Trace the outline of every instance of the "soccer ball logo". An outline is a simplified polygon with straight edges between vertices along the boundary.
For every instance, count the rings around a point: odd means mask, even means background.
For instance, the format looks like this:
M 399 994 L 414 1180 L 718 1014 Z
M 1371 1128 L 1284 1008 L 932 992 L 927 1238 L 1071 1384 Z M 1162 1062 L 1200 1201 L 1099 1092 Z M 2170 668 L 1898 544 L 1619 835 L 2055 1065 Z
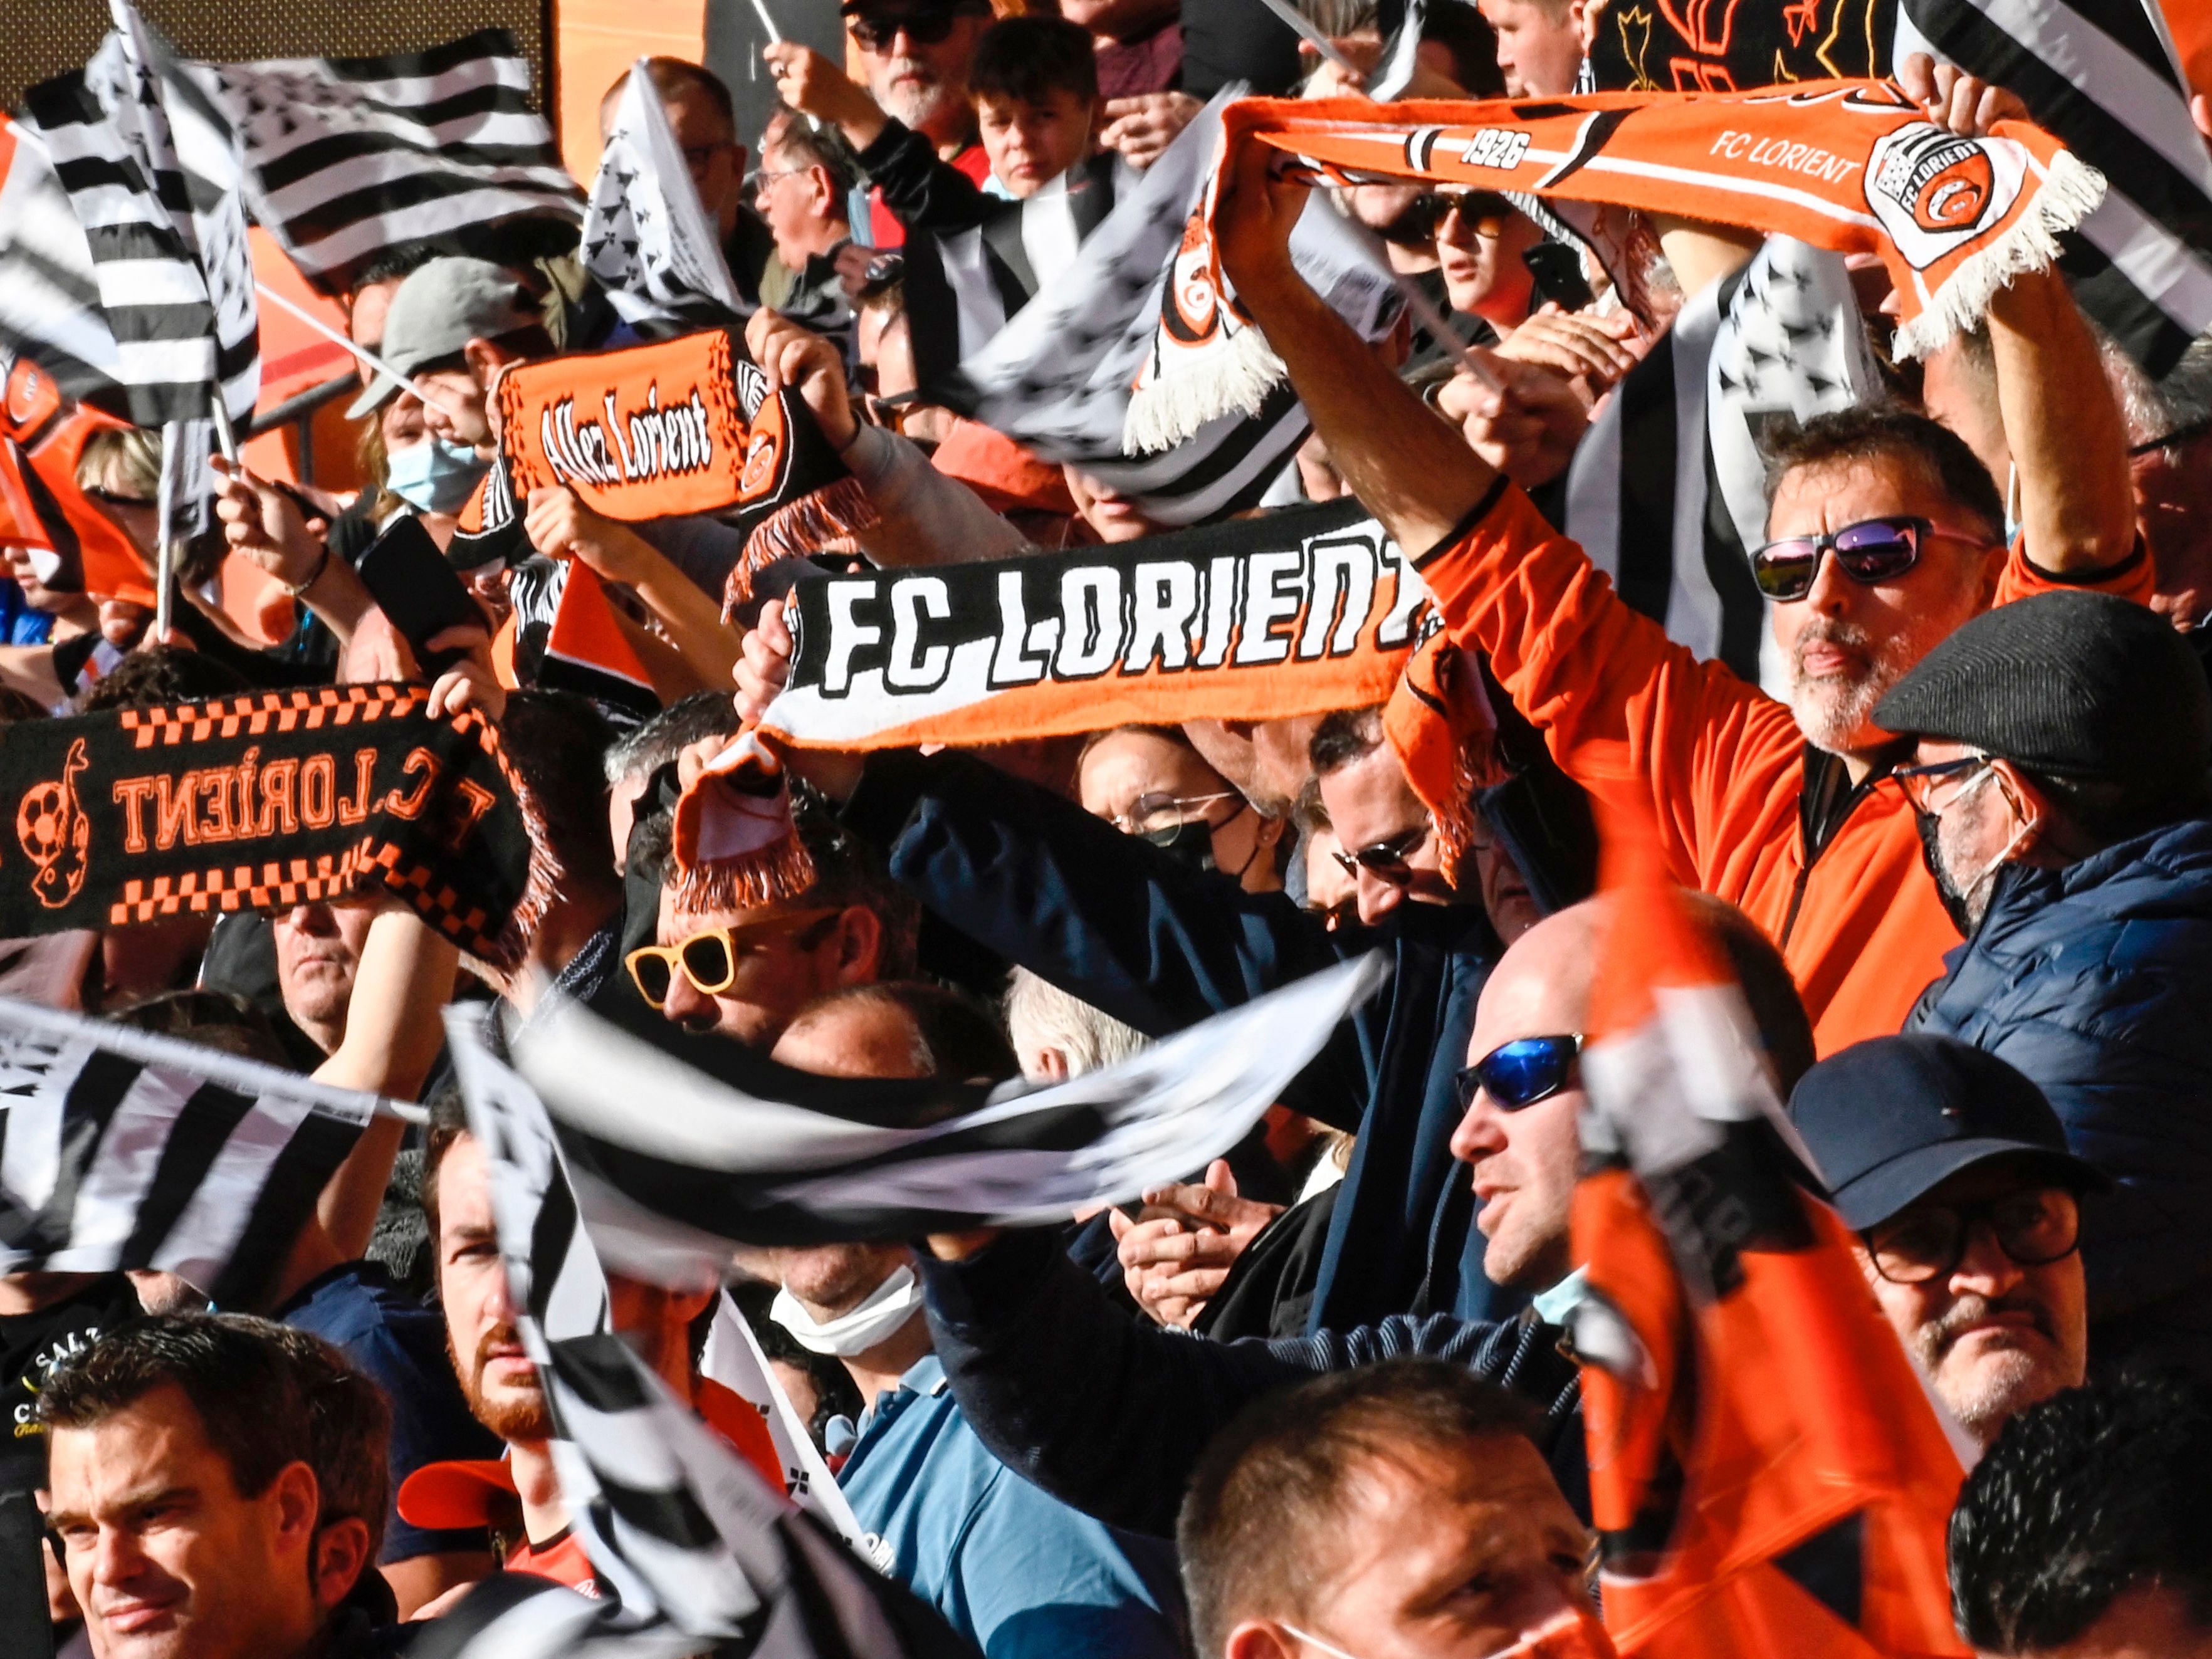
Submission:
M 83 738 L 73 741 L 61 780 L 35 784 L 21 797 L 15 817 L 16 835 L 24 851 L 36 867 L 31 888 L 44 907 L 58 909 L 74 900 L 84 884 L 89 849 L 90 823 L 78 805 L 74 780 L 88 765 Z

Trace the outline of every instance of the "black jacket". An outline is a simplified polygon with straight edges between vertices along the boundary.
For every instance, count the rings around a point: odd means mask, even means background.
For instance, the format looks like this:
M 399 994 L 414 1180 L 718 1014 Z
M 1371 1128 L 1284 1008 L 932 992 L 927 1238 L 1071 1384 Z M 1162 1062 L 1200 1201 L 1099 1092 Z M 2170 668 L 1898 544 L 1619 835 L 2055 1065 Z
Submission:
M 1544 1453 L 1571 1504 L 1588 1518 L 1588 1477 L 1577 1367 L 1559 1350 L 1559 1331 L 1527 1314 L 1503 1324 L 1395 1316 L 1360 1328 L 1298 1337 L 1217 1342 L 1170 1331 L 1118 1313 L 1098 1285 L 1066 1256 L 1053 1232 L 1010 1232 L 963 1263 L 925 1262 L 926 1306 L 937 1353 L 967 1419 L 992 1452 L 1017 1473 L 1069 1504 L 1121 1528 L 1169 1536 L 1194 1468 L 1208 1442 L 1247 1402 L 1318 1374 L 1418 1354 L 1456 1363 L 1531 1400 L 1545 1414 Z
M 1346 1021 L 1283 1097 L 1285 1106 L 1358 1136 L 1322 1254 L 1307 1330 L 1347 1329 L 1401 1313 L 1450 1312 L 1462 1318 L 1503 1318 L 1522 1304 L 1484 1279 L 1469 1172 L 1452 1158 L 1448 1143 L 1461 1115 L 1452 1079 L 1464 1063 L 1476 998 L 1502 948 L 1480 906 L 1402 905 L 1386 927 L 1332 932 L 1281 894 L 1249 895 L 1222 873 L 1195 871 L 1046 790 L 961 756 L 876 755 L 844 811 L 847 823 L 888 854 L 892 875 L 935 914 L 998 953 L 1149 1036 L 1164 1036 L 1370 948 L 1390 951 L 1395 971 L 1387 989 Z

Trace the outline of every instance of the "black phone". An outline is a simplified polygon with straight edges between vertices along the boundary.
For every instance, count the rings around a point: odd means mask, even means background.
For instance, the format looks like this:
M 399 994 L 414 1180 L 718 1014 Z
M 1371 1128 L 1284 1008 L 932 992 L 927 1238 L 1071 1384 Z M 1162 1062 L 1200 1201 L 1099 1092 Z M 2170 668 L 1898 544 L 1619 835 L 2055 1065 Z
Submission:
M 1594 303 L 1595 295 L 1583 271 L 1581 253 L 1570 244 L 1547 239 L 1525 250 L 1521 257 L 1532 275 L 1538 301 L 1553 301 L 1567 312 L 1577 311 Z
M 447 629 L 464 624 L 488 629 L 486 616 L 416 517 L 404 514 L 392 521 L 362 556 L 357 568 L 362 580 L 398 632 L 405 639 L 425 672 L 434 678 L 465 652 L 428 650 L 426 642 Z

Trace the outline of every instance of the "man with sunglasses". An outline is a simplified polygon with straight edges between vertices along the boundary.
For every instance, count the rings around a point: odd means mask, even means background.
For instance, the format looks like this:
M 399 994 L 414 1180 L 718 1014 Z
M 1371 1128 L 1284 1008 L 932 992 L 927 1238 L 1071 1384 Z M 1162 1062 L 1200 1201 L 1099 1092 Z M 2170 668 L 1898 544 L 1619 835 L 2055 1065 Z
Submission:
M 1776 450 L 1768 535 L 1754 571 L 1772 599 L 1774 642 L 1792 690 L 1786 704 L 1673 643 L 1543 521 L 1525 497 L 1427 410 L 1296 274 L 1287 244 L 1305 189 L 1273 174 L 1262 144 L 1228 156 L 1217 224 L 1223 270 L 1277 350 L 1342 477 L 1417 559 L 1456 643 L 1481 651 L 1514 704 L 1539 726 L 1564 770 L 1589 787 L 1647 788 L 1677 878 L 1741 906 L 1785 951 L 1826 1049 L 1897 1028 L 1957 935 L 1921 863 L 1913 814 L 1898 791 L 1878 787 L 1901 750 L 1870 719 L 1875 702 L 1942 639 L 1994 602 L 2058 586 L 2086 586 L 2147 599 L 2154 574 L 2136 544 L 2121 428 L 2091 336 L 2056 270 L 2020 276 L 1994 298 L 1988 319 L 2022 502 L 2022 536 L 2007 548 L 2004 500 L 1969 448 L 1936 422 L 1895 409 L 1857 409 L 1811 421 Z
M 697 1031 L 714 1030 L 757 1049 L 772 1046 L 800 1009 L 826 992 L 913 974 L 919 907 L 884 876 L 869 851 L 840 827 L 811 793 L 803 791 L 793 802 L 795 829 L 817 871 L 814 883 L 795 900 L 736 907 L 693 903 L 679 889 L 668 847 L 667 816 L 649 823 L 631 849 L 661 880 L 655 942 L 629 951 L 623 963 L 636 994 L 667 1018 Z
M 866 149 L 889 117 L 925 138 L 941 161 L 957 169 L 980 188 L 989 175 L 989 162 L 978 140 L 968 81 L 977 41 L 994 20 L 988 0 L 845 0 L 840 10 L 865 70 L 866 88 L 853 84 L 837 64 L 796 41 L 775 43 L 763 50 L 779 94 L 793 107 L 829 112 L 855 150 Z M 880 190 L 872 190 L 867 243 L 875 251 L 902 247 L 907 240 L 904 227 L 885 205 Z
M 1960 1037 L 2016 1066 L 2049 1097 L 2075 1149 L 2118 1183 L 2087 1208 L 2084 1246 L 2099 1353 L 2212 1365 L 2212 1024 L 2203 1016 L 2203 988 L 2212 978 L 2212 709 L 2203 671 L 2186 641 L 2152 611 L 2096 594 L 2034 597 L 1973 620 L 1931 653 L 1875 709 L 1882 726 L 1917 741 L 1914 757 L 1896 775 L 1916 813 L 1934 884 L 1968 938 L 1914 1012 L 1910 1029 Z
M 1828 1183 L 1837 1211 L 1859 1237 L 1862 1266 L 1882 1310 L 1934 1391 L 1964 1430 L 1985 1446 L 2014 1413 L 2085 1381 L 2089 1337 L 2081 1249 L 2081 1196 L 2108 1188 L 2105 1176 L 2070 1152 L 2057 1113 L 2033 1083 L 2000 1059 L 1952 1038 L 1920 1035 L 1879 1038 L 1855 1045 L 1812 1067 L 1790 1097 L 1790 1115 Z

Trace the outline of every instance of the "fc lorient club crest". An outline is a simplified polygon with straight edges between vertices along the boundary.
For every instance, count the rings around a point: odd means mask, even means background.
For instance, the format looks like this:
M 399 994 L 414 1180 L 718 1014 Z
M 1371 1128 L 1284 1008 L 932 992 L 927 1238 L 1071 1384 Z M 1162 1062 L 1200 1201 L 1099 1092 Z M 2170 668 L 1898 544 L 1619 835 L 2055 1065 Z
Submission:
M 51 910 L 66 907 L 82 889 L 88 864 L 92 825 L 77 802 L 76 780 L 88 765 L 85 742 L 81 737 L 71 743 L 59 778 L 36 782 L 25 790 L 17 805 L 15 821 L 17 841 L 34 867 L 30 890 L 41 905 Z

